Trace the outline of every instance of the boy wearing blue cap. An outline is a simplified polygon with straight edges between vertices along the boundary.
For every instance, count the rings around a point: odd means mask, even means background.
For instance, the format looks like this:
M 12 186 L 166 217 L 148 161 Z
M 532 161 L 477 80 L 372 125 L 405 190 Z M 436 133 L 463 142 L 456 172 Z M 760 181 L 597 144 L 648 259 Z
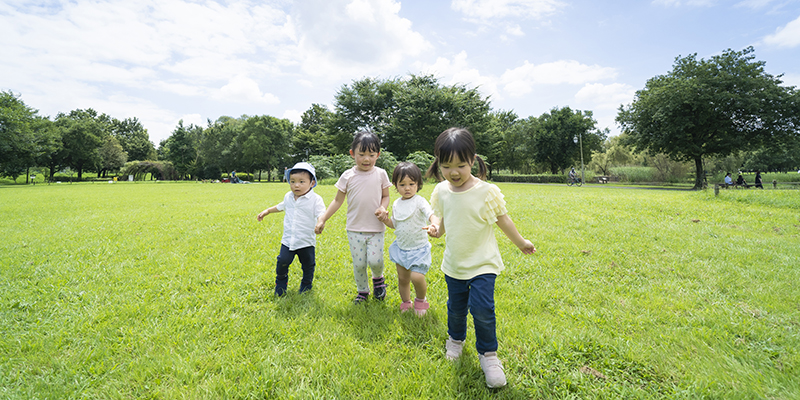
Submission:
M 323 199 L 312 190 L 316 185 L 315 168 L 307 162 L 299 162 L 289 172 L 289 180 L 290 190 L 284 197 L 282 202 L 259 213 L 256 220 L 260 221 L 269 214 L 285 211 L 283 236 L 281 242 L 281 248 L 277 258 L 275 294 L 282 297 L 287 291 L 289 266 L 297 255 L 302 267 L 303 275 L 299 290 L 302 293 L 312 289 L 315 266 L 315 252 L 316 238 L 314 230 L 318 217 L 324 213 L 325 207 Z

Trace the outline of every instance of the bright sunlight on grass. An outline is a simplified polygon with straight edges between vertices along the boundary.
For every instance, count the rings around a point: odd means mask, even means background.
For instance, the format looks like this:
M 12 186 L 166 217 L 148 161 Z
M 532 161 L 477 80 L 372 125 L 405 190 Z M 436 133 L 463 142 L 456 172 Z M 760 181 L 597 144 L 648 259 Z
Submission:
M 434 267 L 428 275 L 431 308 L 425 319 L 399 313 L 396 278 L 386 256 L 390 292 L 385 303 L 351 304 L 355 291 L 344 229 L 344 212 L 338 211 L 318 240 L 316 286 L 310 294 L 295 294 L 300 278 L 299 263 L 290 267 L 290 295 L 273 298 L 274 265 L 280 242 L 283 214 L 271 215 L 258 224 L 256 213 L 280 201 L 288 187 L 277 184 L 123 183 L 0 187 L 0 398 L 152 398 L 175 399 L 232 398 L 274 399 L 609 398 L 797 398 L 800 388 L 800 291 L 799 192 L 767 190 L 700 192 L 513 184 L 500 184 L 516 227 L 538 247 L 535 256 L 524 256 L 497 230 L 506 268 L 497 283 L 498 338 L 510 385 L 500 390 L 486 389 L 474 347 L 474 331 L 470 329 L 464 357 L 454 364 L 445 360 L 446 290 L 442 273 Z M 440 263 L 444 239 L 432 240 L 434 264 Z M 336 192 L 331 185 L 315 189 L 329 203 Z M 427 185 L 421 194 L 428 198 L 433 185 Z M 387 231 L 387 248 L 395 236 Z

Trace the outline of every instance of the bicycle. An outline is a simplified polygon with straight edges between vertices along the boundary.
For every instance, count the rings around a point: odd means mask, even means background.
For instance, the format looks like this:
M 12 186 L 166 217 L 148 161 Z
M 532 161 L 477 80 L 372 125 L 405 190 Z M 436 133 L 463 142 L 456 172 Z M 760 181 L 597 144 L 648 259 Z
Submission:
M 568 180 L 567 185 L 570 186 L 576 185 L 577 186 L 581 186 L 582 184 L 582 182 L 580 178 L 578 177 L 572 178 L 568 177 Z

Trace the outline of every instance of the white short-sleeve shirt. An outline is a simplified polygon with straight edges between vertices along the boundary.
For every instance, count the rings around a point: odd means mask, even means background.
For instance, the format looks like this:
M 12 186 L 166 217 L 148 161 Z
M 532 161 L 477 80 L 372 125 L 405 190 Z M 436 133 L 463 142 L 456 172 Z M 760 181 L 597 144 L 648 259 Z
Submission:
M 323 199 L 311 189 L 305 194 L 296 199 L 293 192 L 289 191 L 284 197 L 284 200 L 275 207 L 280 211 L 285 211 L 283 235 L 281 243 L 286 246 L 292 251 L 307 247 L 316 245 L 316 235 L 314 231 L 318 217 L 324 213 L 325 207 Z

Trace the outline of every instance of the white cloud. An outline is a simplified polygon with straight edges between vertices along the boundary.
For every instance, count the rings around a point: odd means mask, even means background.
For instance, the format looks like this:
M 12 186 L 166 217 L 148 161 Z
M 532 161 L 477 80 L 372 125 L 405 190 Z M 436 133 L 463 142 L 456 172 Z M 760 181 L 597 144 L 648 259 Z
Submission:
M 400 5 L 393 0 L 312 0 L 298 3 L 296 22 L 303 71 L 315 77 L 325 77 L 329 79 L 380 74 L 397 67 L 408 58 L 417 56 L 432 49 L 431 44 L 419 33 L 413 30 L 411 20 L 399 17 Z
M 782 82 L 783 82 L 781 86 L 794 86 L 800 88 L 800 73 L 796 74 L 791 74 L 787 73 L 781 78 Z
M 286 110 L 283 114 L 281 118 L 289 119 L 292 123 L 298 124 L 303 121 L 302 120 L 303 111 L 291 110 Z
M 636 89 L 630 85 L 621 83 L 615 83 L 607 85 L 599 83 L 587 83 L 575 94 L 575 98 L 579 105 L 589 105 L 593 109 L 598 110 L 603 109 L 607 110 L 609 109 L 616 110 L 622 104 L 627 104 L 632 102 Z
M 278 97 L 270 93 L 262 93 L 257 82 L 243 75 L 237 75 L 230 79 L 227 85 L 223 86 L 215 95 L 216 98 L 233 102 L 240 102 L 244 103 L 249 102 L 262 103 L 274 105 L 280 103 Z
M 490 96 L 493 98 L 499 98 L 500 94 L 497 88 L 497 78 L 495 77 L 482 75 L 479 70 L 471 66 L 467 60 L 467 53 L 463 51 L 454 56 L 452 60 L 442 57 L 437 58 L 434 64 L 429 65 L 420 63 L 414 63 L 415 69 L 419 70 L 421 74 L 430 74 L 440 79 L 444 84 L 451 85 L 457 84 L 466 86 L 469 88 L 477 87 L 480 93 L 485 96 Z
M 541 64 L 531 64 L 526 61 L 522 66 L 505 71 L 500 80 L 504 90 L 513 97 L 520 96 L 530 93 L 535 85 L 570 84 L 582 84 L 595 81 L 615 78 L 617 74 L 614 68 L 582 64 L 573 60 L 563 60 Z
M 740 2 L 735 5 L 735 7 L 744 7 L 752 9 L 760 9 L 765 7 L 775 0 L 746 0 Z
M 790 22 L 785 26 L 777 29 L 775 34 L 767 36 L 763 40 L 764 43 L 771 46 L 780 47 L 786 47 L 791 48 L 800 45 L 800 16 L 798 18 Z
M 451 9 L 461 12 L 468 17 L 474 19 L 483 20 L 512 17 L 532 18 L 537 19 L 554 13 L 564 6 L 565 4 L 560 1 L 554 0 L 453 0 L 451 4 Z

